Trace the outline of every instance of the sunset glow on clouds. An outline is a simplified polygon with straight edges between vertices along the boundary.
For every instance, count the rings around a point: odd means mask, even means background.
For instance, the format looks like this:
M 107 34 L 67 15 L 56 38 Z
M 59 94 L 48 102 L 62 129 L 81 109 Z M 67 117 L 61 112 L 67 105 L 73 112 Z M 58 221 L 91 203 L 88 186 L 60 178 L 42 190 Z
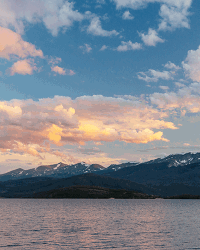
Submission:
M 0 149 L 2 172 L 17 165 L 27 167 L 42 164 L 52 164 L 62 161 L 69 164 L 84 161 L 90 163 L 98 163 L 105 166 L 126 161 L 144 161 L 160 156 L 199 148 L 200 143 L 198 130 L 200 119 L 200 42 L 196 28 L 200 25 L 197 10 L 200 6 L 197 1 L 187 0 L 172 1 L 168 0 L 123 0 L 83 2 L 62 0 L 38 0 L 34 1 L 16 0 L 5 1 L 0 0 L 0 96 Z
M 6 150 L 12 150 L 15 152 L 22 152 L 41 157 L 40 153 L 44 151 L 49 152 L 49 143 L 61 146 L 67 144 L 77 144 L 84 145 L 87 141 L 100 142 L 123 141 L 129 143 L 145 143 L 156 140 L 169 141 L 163 137 L 163 131 L 154 132 L 155 129 L 176 129 L 175 125 L 171 122 L 164 121 L 168 114 L 155 110 L 138 102 L 133 102 L 125 100 L 121 98 L 106 98 L 102 96 L 82 97 L 72 100 L 70 98 L 56 96 L 52 99 L 42 99 L 37 102 L 30 100 L 12 100 L 8 102 L 0 102 L 1 124 L 1 143 L 0 147 L 3 152 Z

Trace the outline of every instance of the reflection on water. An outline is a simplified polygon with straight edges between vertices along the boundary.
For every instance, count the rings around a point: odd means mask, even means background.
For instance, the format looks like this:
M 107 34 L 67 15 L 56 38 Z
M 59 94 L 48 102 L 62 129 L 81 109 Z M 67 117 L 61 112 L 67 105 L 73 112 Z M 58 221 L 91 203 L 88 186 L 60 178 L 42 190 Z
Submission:
M 41 199 L 0 199 L 0 248 L 5 249 L 9 248 L 14 249 L 100 249 L 184 249 L 200 249 L 200 200 L 114 200 L 70 199 L 43 200 Z

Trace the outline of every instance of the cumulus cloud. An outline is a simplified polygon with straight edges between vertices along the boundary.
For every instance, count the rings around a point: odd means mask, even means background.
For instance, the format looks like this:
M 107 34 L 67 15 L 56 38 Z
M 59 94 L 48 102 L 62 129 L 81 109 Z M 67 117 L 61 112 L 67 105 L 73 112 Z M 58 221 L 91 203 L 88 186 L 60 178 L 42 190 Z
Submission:
M 19 74 L 25 75 L 29 74 L 27 75 L 32 75 L 34 70 L 37 70 L 37 68 L 34 63 L 34 62 L 30 61 L 32 60 L 24 59 L 26 60 L 21 60 L 14 63 L 12 67 L 9 69 L 10 75 Z
M 146 44 L 144 45 L 151 46 L 156 46 L 157 43 L 162 43 L 165 41 L 159 37 L 157 32 L 154 30 L 150 28 L 149 27 L 148 34 L 139 33 L 139 36 L 140 34 L 142 41 Z
M 169 69 L 176 70 L 182 69 L 181 68 L 170 61 L 163 66 Z
M 0 27 L 0 35 L 1 39 L 0 44 L 0 58 L 3 58 L 7 60 L 11 60 L 13 61 L 18 60 L 6 71 L 13 75 L 15 74 L 30 75 L 32 74 L 38 69 L 35 62 L 34 63 L 34 58 L 37 57 L 48 61 L 48 64 L 52 65 L 51 70 L 56 73 L 58 74 L 65 75 L 73 75 L 76 73 L 72 70 L 70 70 L 64 69 L 56 65 L 57 64 L 62 61 L 61 58 L 55 58 L 51 57 L 49 58 L 44 56 L 42 51 L 37 49 L 34 45 L 23 40 L 21 36 L 18 34 L 14 32 L 9 29 Z
M 33 44 L 23 41 L 23 40 L 20 35 L 8 29 L 0 27 L 0 35 L 1 39 L 0 46 L 0 57 L 9 60 L 11 59 L 11 57 L 23 58 L 30 57 L 38 57 L 43 58 L 43 53 L 41 50 L 37 50 Z
M 147 73 L 141 72 L 138 73 L 138 79 L 143 80 L 147 82 L 156 82 L 160 79 L 167 80 L 173 79 L 172 74 L 171 72 L 167 71 L 158 71 L 151 69 L 149 69 L 149 71 Z
M 189 15 L 188 9 L 190 5 L 182 6 L 180 8 L 176 6 L 163 4 L 160 9 L 160 11 L 159 13 L 162 19 L 161 20 L 159 26 L 159 30 L 172 30 L 178 28 L 190 28 L 189 21 L 187 16 Z M 175 0 L 174 2 L 176 2 Z M 184 2 L 186 2 L 185 0 Z M 189 2 L 188 0 L 187 2 Z M 191 0 L 190 2 L 192 2 Z
M 123 14 L 122 18 L 125 20 L 133 20 L 134 18 L 129 11 L 125 11 Z
M 187 86 L 181 86 L 177 93 L 175 92 L 159 93 L 155 93 L 151 95 L 150 96 L 151 103 L 161 109 L 166 110 L 170 110 L 180 114 L 184 116 L 187 112 L 190 113 L 199 113 L 200 111 L 200 83 L 192 83 L 191 85 Z
M 97 16 L 93 17 L 90 24 L 87 29 L 87 32 L 96 36 L 102 36 L 104 37 L 115 36 L 119 34 L 116 30 L 109 31 L 102 29 L 101 25 L 101 21 L 100 21 L 99 17 L 95 17 Z
M 167 141 L 163 136 L 163 131 L 154 132 L 154 130 L 167 129 L 176 129 L 175 125 L 171 122 L 165 121 L 167 117 L 166 113 L 152 108 L 152 107 L 137 100 L 127 100 L 121 97 L 117 98 L 98 96 L 85 96 L 77 98 L 74 100 L 68 97 L 56 96 L 53 98 L 40 99 L 39 101 L 27 100 L 22 100 L 0 101 L 0 151 L 5 152 L 27 154 L 37 157 L 42 158 L 44 153 L 57 154 L 51 149 L 51 145 L 57 145 L 61 148 L 67 144 L 77 144 L 81 145 L 91 141 L 95 143 L 118 141 L 123 141 L 129 143 L 145 143 L 156 140 Z
M 190 13 L 189 12 L 189 8 L 191 7 L 192 1 L 193 0 L 175 0 L 177 1 L 169 0 L 113 0 L 116 4 L 117 9 L 118 8 L 126 8 L 139 9 L 147 7 L 149 3 L 160 3 L 161 5 L 159 13 L 160 17 L 161 17 L 159 27 L 160 30 L 172 30 L 178 28 L 189 28 L 189 22 L 188 17 Z
M 187 76 L 191 78 L 194 81 L 200 82 L 200 49 L 200 45 L 197 50 L 192 50 L 188 51 L 187 57 L 186 57 L 185 61 L 182 62 L 183 67 Z
M 124 52 L 130 50 L 138 50 L 142 49 L 142 45 L 141 44 L 136 42 L 137 43 L 133 43 L 130 41 L 126 42 L 122 41 L 121 43 L 122 44 L 118 46 L 116 50 L 120 52 Z
M 51 68 L 52 71 L 61 75 L 66 75 L 66 70 L 65 70 L 62 68 L 58 66 L 55 66 Z
M 67 29 L 68 27 L 72 26 L 73 22 L 76 21 L 80 22 L 84 19 L 84 15 L 80 13 L 76 10 L 74 10 L 74 3 L 62 0 L 57 1 L 57 0 L 48 1 L 48 0 L 23 1 L 15 0 L 6 1 L 2 0 L 4 1 L 0 1 L 0 25 L 6 28 L 13 27 L 17 32 L 22 34 L 24 31 L 24 25 L 27 21 L 27 23 L 34 23 L 43 22 L 46 27 L 52 34 L 52 35 L 56 36 L 61 28 Z

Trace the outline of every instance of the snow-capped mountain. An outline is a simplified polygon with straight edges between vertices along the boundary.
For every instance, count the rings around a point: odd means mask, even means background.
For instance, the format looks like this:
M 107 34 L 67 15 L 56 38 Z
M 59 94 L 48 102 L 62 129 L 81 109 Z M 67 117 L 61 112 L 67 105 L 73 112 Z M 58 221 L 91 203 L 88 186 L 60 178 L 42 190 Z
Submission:
M 132 162 L 124 163 L 116 165 L 113 164 L 106 168 L 98 164 L 87 164 L 83 162 L 71 165 L 69 165 L 59 162 L 61 163 L 50 165 L 45 165 L 35 168 L 27 170 L 20 168 L 17 169 L 4 174 L 0 175 L 0 181 L 20 179 L 35 177 L 44 177 L 63 178 L 67 178 L 72 176 L 84 174 L 89 173 L 95 173 L 99 175 L 111 176 L 115 178 L 126 179 L 139 183 L 144 184 L 148 183 L 153 184 L 170 183 L 174 180 L 178 181 L 182 179 L 181 178 L 188 182 L 189 175 L 194 177 L 190 181 L 196 180 L 197 176 L 200 176 L 200 153 L 188 153 L 184 154 L 180 154 L 170 155 L 164 158 L 159 158 L 146 162 L 140 163 L 136 162 Z
M 17 169 L 4 174 L 0 175 L 0 181 L 3 181 L 11 179 L 19 179 L 35 177 L 47 177 L 62 178 L 66 178 L 71 176 L 78 175 L 86 173 L 94 173 L 101 170 L 105 169 L 104 167 L 98 164 L 92 164 L 90 165 L 83 162 L 76 164 L 72 165 L 68 165 L 60 162 L 61 163 L 50 165 L 43 165 L 36 168 L 34 168 L 27 170 L 20 168 Z
M 106 175 L 114 178 L 118 178 L 125 179 L 142 184 L 154 185 L 158 186 L 159 185 L 163 185 L 165 186 L 170 185 L 173 183 L 192 185 L 195 183 L 195 185 L 200 185 L 200 153 L 188 153 L 184 154 L 180 154 L 170 155 L 162 159 L 160 158 L 128 167 L 120 169 L 121 170 L 106 173 Z
M 168 167 L 173 167 L 182 166 L 186 165 L 200 162 L 200 153 L 194 153 L 188 152 L 190 153 L 182 154 L 178 154 L 170 155 L 164 158 L 158 158 L 154 160 L 152 160 L 145 163 L 151 164 L 164 163 L 168 163 Z

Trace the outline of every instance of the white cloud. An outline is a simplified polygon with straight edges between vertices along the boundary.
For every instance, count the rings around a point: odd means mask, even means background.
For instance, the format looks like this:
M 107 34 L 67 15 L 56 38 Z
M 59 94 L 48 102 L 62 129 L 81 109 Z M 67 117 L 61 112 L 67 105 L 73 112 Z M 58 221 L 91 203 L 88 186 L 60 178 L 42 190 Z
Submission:
M 159 86 L 160 89 L 165 90 L 165 91 L 169 89 L 169 87 L 167 86 Z
M 191 6 L 192 2 L 192 0 L 157 0 L 113 0 L 116 4 L 118 9 L 119 8 L 128 7 L 133 9 L 137 9 L 146 7 L 149 3 L 156 3 L 167 4 L 167 5 L 176 7 L 181 9 L 182 8 L 189 8 Z
M 133 50 L 138 50 L 142 49 L 142 45 L 141 44 L 136 42 L 137 43 L 133 43 L 130 41 L 126 42 L 122 41 L 121 43 L 122 44 L 117 47 L 117 51 L 124 52 L 124 51 Z
M 163 66 L 169 69 L 177 70 L 181 69 L 181 68 L 170 61 Z
M 101 4 L 105 4 L 106 3 L 105 0 L 96 0 L 97 2 L 97 3 Z
M 99 17 L 93 17 L 90 24 L 87 29 L 87 32 L 96 36 L 105 36 L 103 37 L 115 36 L 119 34 L 116 30 L 109 31 L 102 29 L 101 25 L 101 21 L 100 21 Z
M 113 0 L 116 4 L 117 9 L 122 8 L 127 8 L 138 9 L 147 7 L 149 3 L 158 3 L 162 4 L 160 9 L 159 14 L 161 18 L 159 28 L 161 30 L 172 30 L 176 28 L 180 28 L 184 27 L 185 28 L 189 28 L 189 19 L 188 21 L 189 10 L 190 6 L 191 8 L 192 0 Z
M 186 17 L 189 15 L 188 8 L 184 8 L 182 9 L 172 6 L 168 6 L 165 4 L 163 4 L 160 9 L 160 11 L 159 13 L 162 19 L 159 25 L 159 30 L 172 30 L 178 28 L 188 28 L 190 27 L 188 18 Z
M 134 18 L 129 11 L 125 11 L 123 14 L 122 18 L 125 20 L 130 20 L 134 19 Z
M 107 49 L 109 47 L 105 45 L 103 45 L 100 50 L 101 51 L 103 51 Z
M 140 34 L 142 41 L 146 44 L 144 45 L 151 46 L 156 46 L 157 43 L 162 43 L 165 41 L 159 37 L 157 32 L 154 30 L 150 28 L 149 27 L 148 34 L 139 33 L 139 36 Z
M 186 57 L 185 61 L 182 62 L 183 67 L 187 76 L 191 78 L 194 81 L 200 82 L 200 45 L 197 50 L 192 50 L 188 51 L 187 57 Z
M 83 55 L 84 53 L 88 53 L 93 49 L 89 46 L 91 45 L 85 44 L 83 45 L 85 46 L 79 46 L 79 48 L 83 50 Z
M 186 86 L 185 85 L 179 82 L 175 82 L 175 84 L 178 88 L 182 88 Z
M 58 33 L 60 28 L 64 28 L 65 30 L 72 25 L 74 21 L 81 21 L 84 19 L 84 15 L 80 13 L 76 10 L 74 10 L 74 3 L 62 0 L 46 0 L 40 1 L 42 0 L 27 1 L 11 0 L 7 1 L 1 0 L 0 3 L 0 25 L 7 28 L 12 27 L 19 33 L 23 34 L 24 30 L 24 25 L 26 22 L 30 23 L 34 23 L 43 22 L 45 26 L 49 29 L 52 35 L 56 36 Z
M 171 76 L 171 72 L 167 71 L 162 71 L 162 72 L 151 69 L 149 69 L 149 71 L 147 73 L 141 72 L 138 73 L 138 79 L 143 80 L 147 82 L 156 82 L 160 79 L 167 80 L 173 79 L 172 74 Z

